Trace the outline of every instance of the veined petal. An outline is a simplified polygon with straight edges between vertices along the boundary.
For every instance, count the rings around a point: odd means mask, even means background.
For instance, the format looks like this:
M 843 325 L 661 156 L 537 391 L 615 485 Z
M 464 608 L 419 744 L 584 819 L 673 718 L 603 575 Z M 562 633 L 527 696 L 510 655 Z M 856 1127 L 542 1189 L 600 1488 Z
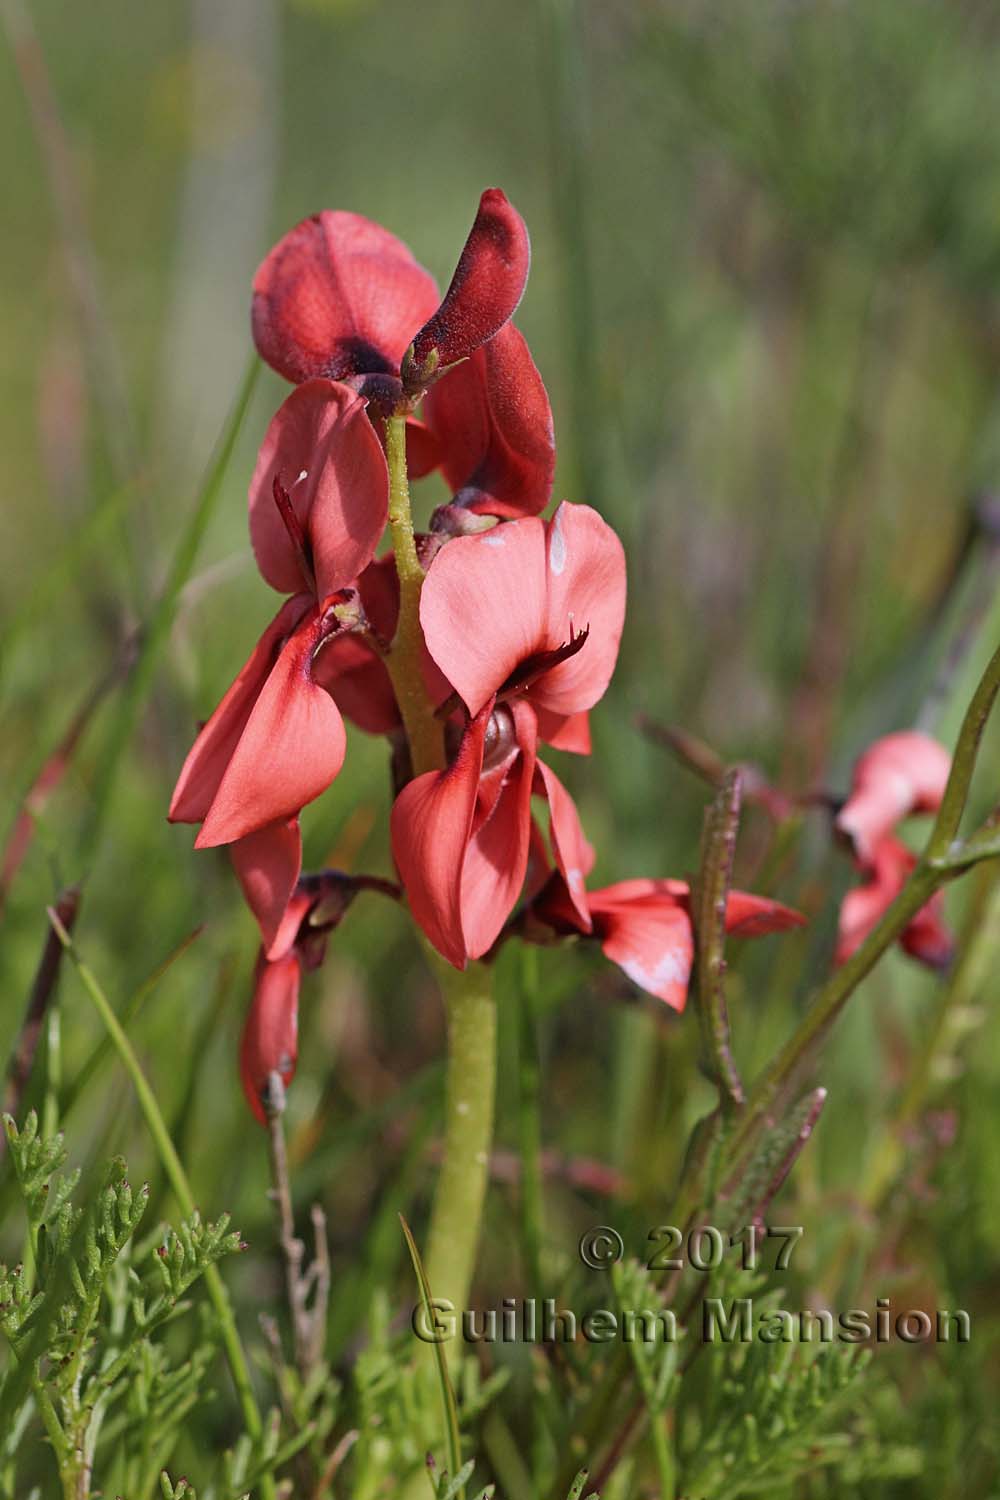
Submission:
M 462 925 L 462 869 L 474 819 L 482 767 L 485 736 L 493 703 L 490 699 L 465 730 L 455 761 L 444 771 L 429 772 L 415 778 L 399 794 L 392 809 L 390 824 L 393 853 L 414 917 L 436 949 L 458 969 L 466 967 L 467 955 Z
M 426 419 L 438 443 L 442 470 L 460 505 L 476 513 L 508 518 L 536 515 L 545 507 L 551 495 L 555 466 L 555 453 L 551 410 L 545 388 L 523 337 L 509 322 L 489 342 L 432 386 L 425 400 Z
M 409 370 L 419 373 L 430 355 L 436 352 L 438 369 L 468 357 L 507 322 L 521 300 L 530 265 L 530 244 L 525 223 L 500 189 L 489 189 L 482 194 L 478 211 L 448 289 L 438 309 L 416 335 L 403 377 L 406 382 Z
M 262 635 L 249 659 L 200 733 L 186 759 L 175 788 L 168 816 L 172 822 L 202 822 L 207 815 L 259 696 L 283 644 L 309 610 L 312 602 L 305 594 L 287 600 Z
M 290 818 L 327 789 L 342 767 L 346 742 L 342 715 L 330 695 L 314 679 L 311 660 L 324 632 L 323 607 L 309 611 L 282 648 L 244 724 L 195 844 L 201 848 L 235 841 L 278 820 Z
M 293 1078 L 297 1060 L 297 1019 L 301 969 L 297 954 L 293 951 L 275 962 L 268 962 L 262 952 L 258 959 L 253 996 L 243 1031 L 240 1048 L 240 1075 L 246 1097 L 255 1116 L 262 1125 L 268 1124 L 263 1102 L 271 1072 L 278 1072 L 287 1087 Z
M 284 956 L 295 941 L 300 923 L 308 909 L 310 898 L 304 895 L 295 900 L 302 860 L 302 845 L 298 817 L 272 823 L 230 845 L 230 856 L 245 898 L 259 926 L 266 958 L 272 962 Z
M 553 644 L 569 641 L 574 634 L 590 629 L 584 648 L 546 673 L 531 689 L 532 702 L 558 714 L 573 714 L 590 708 L 603 696 L 615 667 L 624 620 L 626 591 L 625 558 L 618 536 L 590 506 L 561 503 L 546 530 L 546 639 Z
M 356 577 L 370 562 L 386 524 L 388 503 L 388 472 L 382 447 L 366 412 L 366 402 L 348 387 L 330 380 L 312 379 L 296 388 L 273 417 L 261 446 L 249 493 L 250 539 L 264 579 L 280 592 L 293 592 L 304 587 L 300 561 L 273 499 L 273 485 L 276 478 L 287 492 L 309 547 L 319 598 L 334 592 Z
M 433 560 L 421 593 L 420 616 L 429 654 L 475 716 L 522 661 L 545 646 L 546 592 L 544 523 L 534 517 L 502 524 L 485 533 L 450 540 Z
M 301 222 L 278 242 L 259 267 L 253 282 L 252 332 L 259 355 L 281 374 L 297 383 L 319 375 L 335 379 L 367 374 L 396 373 L 414 332 L 436 307 L 439 295 L 434 280 L 416 261 L 407 247 L 387 230 L 361 216 L 344 211 L 324 211 Z

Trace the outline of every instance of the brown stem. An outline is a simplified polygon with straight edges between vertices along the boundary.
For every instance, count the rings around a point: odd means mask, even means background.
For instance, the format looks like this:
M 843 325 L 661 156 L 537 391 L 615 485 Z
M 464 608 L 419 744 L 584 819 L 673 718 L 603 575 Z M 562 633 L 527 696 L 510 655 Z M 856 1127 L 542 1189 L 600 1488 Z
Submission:
M 22 1026 L 8 1067 L 4 1100 L 4 1112 L 17 1117 L 32 1068 L 46 1012 L 57 985 L 65 947 L 50 923 L 39 964 L 32 986 Z M 65 890 L 58 899 L 55 909 L 65 931 L 71 932 L 77 918 L 80 900 L 80 887 L 75 885 Z M 6 1146 L 6 1137 L 0 1132 L 0 1150 Z
M 313 1265 L 303 1272 L 305 1245 L 295 1234 L 290 1182 L 283 1122 L 286 1099 L 283 1081 L 279 1073 L 271 1072 L 265 1098 L 269 1139 L 269 1155 L 272 1183 L 270 1195 L 276 1207 L 280 1242 L 285 1267 L 286 1289 L 292 1323 L 295 1363 L 303 1381 L 307 1381 L 321 1361 L 324 1348 L 330 1277 L 325 1215 L 317 1204 L 312 1211 L 315 1245 Z M 310 1307 L 309 1298 L 314 1289 L 315 1295 Z

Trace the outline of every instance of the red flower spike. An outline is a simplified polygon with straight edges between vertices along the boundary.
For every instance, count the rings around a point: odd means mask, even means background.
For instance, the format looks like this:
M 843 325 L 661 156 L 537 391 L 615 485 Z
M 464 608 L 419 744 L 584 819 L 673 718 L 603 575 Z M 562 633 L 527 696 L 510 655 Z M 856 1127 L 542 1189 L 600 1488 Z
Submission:
M 875 846 L 870 863 L 860 866 L 868 878 L 864 883 L 848 891 L 841 904 L 835 960 L 838 965 L 846 961 L 862 944 L 903 889 L 916 863 L 916 856 L 893 834 L 885 834 Z M 945 922 L 943 892 L 939 890 L 909 923 L 900 938 L 901 947 L 912 957 L 934 970 L 948 967 L 954 952 L 954 940 Z
M 436 284 L 403 243 L 385 229 L 354 213 L 326 210 L 301 222 L 280 240 L 258 268 L 253 285 L 252 327 L 255 344 L 262 358 L 286 378 L 297 383 L 319 376 L 337 380 L 371 374 L 395 374 L 415 328 L 431 315 L 438 301 Z
M 271 1073 L 278 1072 L 287 1088 L 294 1076 L 297 1059 L 297 1022 L 301 967 L 297 954 L 293 951 L 275 962 L 268 962 L 263 953 L 259 957 L 256 970 L 254 992 L 242 1035 L 240 1049 L 240 1074 L 245 1095 L 256 1118 L 263 1125 L 268 1125 L 264 1102 Z
M 951 757 L 947 750 L 931 737 L 918 730 L 896 732 L 878 739 L 858 760 L 853 773 L 851 794 L 836 819 L 836 829 L 850 838 L 858 858 L 869 865 L 883 836 L 911 813 L 936 813 L 943 797 L 951 766 Z
M 347 387 L 330 380 L 313 379 L 295 389 L 271 420 L 259 453 L 249 492 L 250 537 L 264 580 L 281 592 L 295 592 L 303 588 L 303 555 L 319 598 L 326 597 L 356 577 L 369 564 L 387 522 L 389 476 L 383 450 L 366 412 L 366 402 Z M 286 499 L 292 510 L 283 515 Z
M 472 512 L 507 518 L 536 515 L 546 506 L 551 495 L 555 468 L 555 452 L 551 410 L 546 390 L 523 337 L 511 323 L 506 325 L 467 361 L 458 365 L 430 388 L 425 401 L 426 421 L 439 446 L 442 472 L 455 494 L 455 503 Z
M 420 617 L 429 653 L 474 715 L 507 681 L 515 681 L 520 664 L 552 651 L 561 651 L 574 635 L 590 628 L 585 647 L 533 680 L 524 693 L 533 706 L 558 716 L 558 722 L 589 709 L 602 697 L 614 667 L 624 619 L 625 565 L 621 543 L 604 521 L 589 507 L 563 503 L 549 523 L 532 517 L 504 524 L 480 536 L 461 537 L 449 542 L 432 562 L 421 595 Z
M 450 285 L 438 309 L 417 334 L 400 370 L 405 388 L 412 390 L 421 388 L 432 374 L 472 354 L 508 322 L 521 300 L 530 265 L 530 244 L 526 224 L 500 189 L 490 189 L 482 194 L 479 208 Z
M 172 821 L 204 821 L 195 846 L 200 848 L 233 842 L 272 823 L 292 817 L 326 789 L 340 771 L 345 751 L 345 731 L 340 713 L 332 698 L 312 675 L 313 656 L 330 626 L 323 609 L 300 595 L 286 602 L 260 640 L 251 657 L 196 740 L 180 774 L 169 814 Z
M 298 817 L 273 823 L 230 845 L 230 856 L 245 898 L 259 926 L 266 958 L 273 961 L 285 956 L 295 942 L 300 924 L 309 907 L 309 898 L 297 890 L 302 862 L 302 845 Z

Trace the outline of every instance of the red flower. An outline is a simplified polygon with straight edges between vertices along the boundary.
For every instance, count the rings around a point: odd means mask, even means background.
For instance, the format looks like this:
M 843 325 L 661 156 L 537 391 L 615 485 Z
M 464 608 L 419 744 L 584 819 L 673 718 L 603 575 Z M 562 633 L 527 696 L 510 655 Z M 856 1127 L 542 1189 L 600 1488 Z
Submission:
M 890 833 L 883 836 L 875 846 L 871 859 L 857 866 L 868 878 L 845 895 L 840 910 L 835 961 L 838 965 L 847 960 L 865 940 L 903 889 L 916 863 L 916 856 L 898 839 Z M 954 951 L 954 940 L 945 922 L 943 891 L 939 890 L 908 924 L 900 938 L 901 947 L 913 958 L 933 969 L 944 969 L 950 964 Z
M 878 739 L 855 763 L 850 796 L 836 818 L 836 828 L 851 840 L 858 858 L 868 864 L 873 860 L 876 847 L 884 835 L 910 814 L 936 812 L 943 797 L 951 766 L 951 758 L 947 750 L 927 734 L 913 730 L 893 733 Z
M 588 507 L 562 504 L 550 523 L 532 518 L 506 523 L 487 533 L 449 541 L 432 562 L 421 596 L 421 621 L 429 653 L 465 705 L 469 717 L 452 762 L 445 770 L 416 777 L 398 796 L 391 817 L 394 855 L 415 917 L 438 950 L 458 967 L 489 950 L 518 898 L 526 873 L 531 835 L 530 797 L 539 794 L 549 803 L 553 851 L 572 893 L 582 889 L 586 844 L 571 800 L 552 771 L 536 760 L 538 740 L 585 753 L 589 748 L 586 714 L 605 692 L 616 660 L 624 616 L 625 568 L 621 544 L 607 525 Z
M 631 879 L 585 894 L 589 928 L 580 923 L 577 901 L 572 900 L 563 878 L 555 873 L 530 905 L 530 915 L 559 933 L 591 934 L 600 943 L 604 954 L 621 968 L 635 984 L 680 1013 L 685 1007 L 694 954 L 694 933 L 690 913 L 690 890 L 686 882 L 670 879 Z M 756 937 L 804 925 L 805 917 L 778 902 L 735 890 L 728 895 L 725 930 L 735 937 Z
M 266 937 L 256 964 L 254 991 L 241 1042 L 240 1069 L 244 1092 L 258 1121 L 268 1123 L 264 1103 L 271 1073 L 278 1071 L 286 1088 L 293 1079 L 297 1058 L 297 1018 L 301 974 L 317 969 L 323 961 L 327 941 L 360 890 L 375 890 L 398 900 L 399 888 L 386 880 L 364 875 L 354 876 L 331 870 L 300 878 L 296 872 L 302 856 L 296 821 L 282 828 L 275 826 L 234 846 L 233 857 L 248 900 Z M 297 867 L 291 891 L 285 890 L 285 881 L 293 864 Z M 279 922 L 274 921 L 279 899 L 284 898 Z
M 836 829 L 851 842 L 858 870 L 866 877 L 863 884 L 848 892 L 841 905 L 835 963 L 842 963 L 860 946 L 901 892 L 917 860 L 892 830 L 912 813 L 934 813 L 940 807 L 951 768 L 951 756 L 938 742 L 918 731 L 902 731 L 880 738 L 859 758 L 854 769 L 851 794 L 836 818 Z M 899 940 L 903 949 L 917 960 L 935 969 L 948 966 L 955 946 L 944 921 L 943 892 L 938 891 L 910 922 Z
M 528 234 L 522 219 L 499 189 L 485 192 L 450 287 L 439 305 L 434 281 L 399 240 L 381 227 L 353 214 L 326 211 L 300 223 L 267 256 L 255 276 L 252 322 L 255 342 L 262 357 L 287 378 L 298 383 L 318 376 L 353 382 L 387 406 L 418 397 L 430 382 L 426 403 L 427 426 L 408 418 L 408 454 L 413 478 L 441 465 L 462 506 L 498 516 L 538 514 L 551 495 L 555 460 L 550 409 L 546 392 L 522 337 L 508 324 L 524 289 L 530 260 Z
M 273 823 L 292 818 L 330 785 L 341 769 L 345 751 L 345 730 L 339 709 L 315 675 L 316 658 L 327 639 L 339 628 L 329 599 L 320 605 L 301 593 L 286 602 L 261 637 L 252 655 L 195 741 L 180 773 L 169 811 L 170 821 L 203 823 L 195 845 L 200 848 L 234 842 Z

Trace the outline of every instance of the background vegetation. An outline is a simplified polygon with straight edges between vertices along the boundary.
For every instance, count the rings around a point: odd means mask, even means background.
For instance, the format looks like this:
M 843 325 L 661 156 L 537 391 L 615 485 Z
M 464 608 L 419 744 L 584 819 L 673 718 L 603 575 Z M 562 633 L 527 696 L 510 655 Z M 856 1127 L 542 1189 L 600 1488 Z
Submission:
M 564 765 L 607 879 L 691 872 L 707 789 L 636 728 L 637 713 L 688 727 L 729 760 L 756 760 L 788 790 L 844 789 L 852 757 L 876 734 L 918 722 L 950 743 L 978 672 L 1000 635 L 998 520 L 988 498 L 1000 461 L 1000 132 L 996 98 L 1000 17 L 978 0 L 788 0 L 451 3 L 446 0 L 194 0 L 188 5 L 3 0 L 0 119 L 7 189 L 1 291 L 0 499 L 3 521 L 0 783 L 5 831 L 34 787 L 35 837 L 0 894 L 0 1050 L 14 1046 L 48 927 L 44 908 L 70 883 L 83 882 L 76 940 L 142 1056 L 205 1217 L 231 1213 L 250 1249 L 222 1265 L 246 1343 L 264 1348 L 257 1317 L 283 1303 L 265 1144 L 239 1093 L 235 1057 L 256 943 L 224 856 L 192 854 L 190 831 L 165 825 L 166 802 L 194 725 L 214 704 L 273 607 L 246 548 L 245 491 L 258 441 L 284 387 L 264 371 L 218 485 L 198 488 L 249 361 L 249 282 L 278 233 L 316 207 L 349 207 L 390 226 L 446 281 L 484 185 L 501 184 L 530 223 L 535 259 L 519 319 L 552 394 L 560 456 L 557 494 L 594 503 L 622 533 L 630 560 L 630 611 L 618 677 L 597 715 L 594 758 Z M 968 1348 L 879 1348 L 837 1445 L 816 1449 L 805 1477 L 765 1476 L 773 1494 L 997 1495 L 1000 1047 L 994 1016 L 1000 909 L 989 864 L 947 897 L 970 957 L 949 976 L 931 977 L 892 953 L 855 998 L 820 1071 L 830 1101 L 779 1208 L 807 1231 L 783 1283 L 786 1304 L 964 1307 L 974 1327 Z M 545 1278 L 562 1296 L 599 1296 L 573 1265 L 580 1230 L 613 1222 L 636 1253 L 668 1214 L 684 1141 L 712 1094 L 698 1071 L 695 1018 L 668 1015 L 599 961 L 562 951 L 502 962 L 499 1153 L 477 1286 L 484 1305 L 529 1288 L 515 1182 L 521 1109 L 517 1000 L 533 994 L 544 1060 Z M 356 1426 L 349 1367 L 367 1341 L 376 1292 L 391 1315 L 414 1297 L 397 1210 L 420 1232 L 433 1176 L 442 1022 L 439 1001 L 403 914 L 360 899 L 303 996 L 301 1060 L 288 1111 L 297 1214 L 320 1199 L 332 1228 L 329 1354 Z M 734 954 L 731 1000 L 737 1058 L 748 1073 L 765 1062 L 830 960 L 837 899 L 851 875 L 818 808 L 776 856 L 763 815 L 748 816 L 737 879 L 809 910 L 809 931 Z M 25 1099 L 64 1123 L 83 1202 L 116 1152 L 151 1189 L 150 1220 L 180 1217 L 124 1075 L 109 1055 L 77 1085 L 104 1032 L 71 969 Z M 354 732 L 343 777 L 306 826 L 308 860 L 387 873 L 385 750 Z M 517 1448 L 563 1452 L 558 1385 L 543 1430 L 531 1426 L 552 1370 L 508 1350 L 513 1377 L 475 1446 L 509 1500 L 532 1494 Z M 203 1486 L 239 1427 L 224 1365 L 218 1363 L 168 1462 Z M 1 1187 L 0 1259 L 16 1260 L 25 1228 L 10 1192 Z M 656 1491 L 644 1447 L 612 1480 L 624 1495 Z M 978 808 L 993 805 L 1000 754 L 994 733 L 982 758 Z M 176 559 L 201 494 L 207 527 L 195 557 Z M 18 1483 L 54 1483 L 41 1440 Z M 899 1088 L 923 1057 L 926 1084 L 910 1108 Z M 39 794 L 36 777 L 62 747 L 59 782 Z M 690 1381 L 693 1422 L 709 1385 L 704 1363 Z M 174 620 L 155 612 L 170 581 L 181 588 Z M 742 1492 L 689 1466 L 710 1495 Z

